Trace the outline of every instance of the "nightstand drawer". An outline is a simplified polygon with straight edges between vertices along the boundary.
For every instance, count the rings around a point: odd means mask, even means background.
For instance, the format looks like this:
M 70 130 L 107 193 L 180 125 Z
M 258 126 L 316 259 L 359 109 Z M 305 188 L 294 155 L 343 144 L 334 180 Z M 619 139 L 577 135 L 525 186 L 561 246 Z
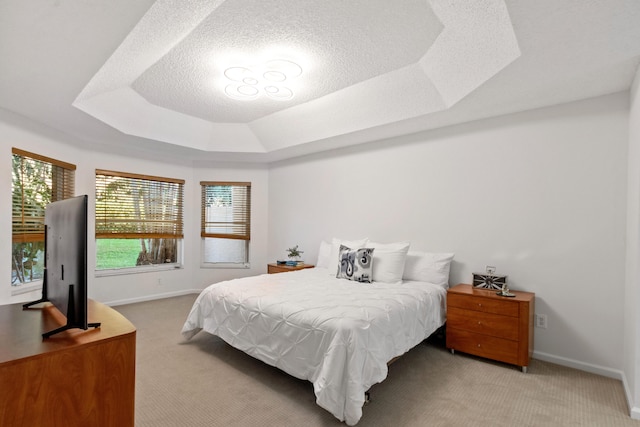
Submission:
M 518 342 L 457 329 L 448 327 L 447 330 L 447 347 L 466 353 L 475 355 L 507 363 L 518 364 Z
M 518 323 L 514 321 L 511 317 L 489 313 L 472 311 L 450 306 L 447 313 L 447 326 L 453 328 L 513 340 L 518 340 L 519 331 L 518 330 Z
M 281 273 L 295 271 L 314 267 L 314 265 L 308 264 L 304 264 L 295 266 L 291 266 L 283 264 L 277 264 L 271 263 L 273 264 L 268 264 L 268 274 Z
M 505 299 L 501 300 L 479 296 L 467 295 L 462 295 L 454 293 L 449 293 L 447 298 L 449 307 L 457 307 L 465 309 L 489 313 L 499 314 L 504 316 L 517 317 L 519 316 L 519 311 L 518 304 Z

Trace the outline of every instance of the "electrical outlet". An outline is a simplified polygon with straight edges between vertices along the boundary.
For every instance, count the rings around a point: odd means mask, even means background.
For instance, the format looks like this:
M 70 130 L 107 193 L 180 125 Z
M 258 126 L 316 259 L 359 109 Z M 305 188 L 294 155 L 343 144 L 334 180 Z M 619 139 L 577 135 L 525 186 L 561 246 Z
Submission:
M 485 266 L 485 270 L 488 275 L 493 275 L 495 273 L 496 269 L 496 267 L 494 266 L 487 266 L 489 265 Z
M 547 329 L 547 315 L 545 314 L 536 314 L 535 317 L 535 326 L 539 328 L 546 329 Z

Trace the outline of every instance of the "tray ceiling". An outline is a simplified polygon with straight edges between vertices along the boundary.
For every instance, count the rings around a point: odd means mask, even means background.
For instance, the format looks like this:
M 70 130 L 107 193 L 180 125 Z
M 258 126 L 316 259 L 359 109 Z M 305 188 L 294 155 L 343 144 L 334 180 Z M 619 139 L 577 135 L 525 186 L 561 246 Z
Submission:
M 196 162 L 229 160 L 266 162 L 406 134 L 481 118 L 586 98 L 628 89 L 640 56 L 640 2 L 560 0 L 552 3 L 491 0 L 456 2 L 441 0 L 354 1 L 324 0 L 147 1 L 97 0 L 89 3 L 46 0 L 37 7 L 19 0 L 5 0 L 0 7 L 0 55 L 15 59 L 3 67 L 5 76 L 0 83 L 0 107 L 78 137 L 76 143 L 102 149 L 126 147 L 145 152 L 165 153 Z

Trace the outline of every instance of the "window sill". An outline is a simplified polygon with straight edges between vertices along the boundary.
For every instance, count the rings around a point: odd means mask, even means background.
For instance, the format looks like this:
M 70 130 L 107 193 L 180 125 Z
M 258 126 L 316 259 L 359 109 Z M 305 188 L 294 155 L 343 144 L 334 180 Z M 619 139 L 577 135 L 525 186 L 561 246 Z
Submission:
M 158 264 L 156 265 L 135 267 L 131 268 L 111 269 L 99 270 L 95 270 L 95 277 L 103 277 L 123 275 L 138 274 L 152 272 L 166 271 L 182 269 L 184 265 L 180 264 Z
M 250 263 L 201 263 L 200 267 L 206 269 L 247 269 L 251 268 Z
M 36 291 L 42 291 L 42 281 L 37 281 L 39 282 L 26 284 L 22 285 L 12 286 L 11 292 L 11 296 L 15 296 L 24 294 Z

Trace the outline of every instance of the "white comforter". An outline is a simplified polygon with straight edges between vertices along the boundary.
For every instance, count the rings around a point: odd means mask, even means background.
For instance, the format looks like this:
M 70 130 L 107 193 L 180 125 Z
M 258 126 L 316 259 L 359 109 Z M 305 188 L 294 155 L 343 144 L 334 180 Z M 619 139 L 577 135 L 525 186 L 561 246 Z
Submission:
M 313 382 L 317 404 L 348 425 L 356 424 L 361 419 L 366 390 L 387 377 L 387 362 L 411 349 L 444 324 L 446 290 L 439 286 L 421 282 L 405 282 L 395 285 L 380 283 L 360 283 L 332 277 L 327 269 L 317 268 L 277 274 L 268 274 L 216 283 L 205 289 L 196 300 L 182 330 L 183 336 L 189 339 L 202 330 L 218 336 L 233 346 L 262 361 L 278 368 L 297 378 Z

